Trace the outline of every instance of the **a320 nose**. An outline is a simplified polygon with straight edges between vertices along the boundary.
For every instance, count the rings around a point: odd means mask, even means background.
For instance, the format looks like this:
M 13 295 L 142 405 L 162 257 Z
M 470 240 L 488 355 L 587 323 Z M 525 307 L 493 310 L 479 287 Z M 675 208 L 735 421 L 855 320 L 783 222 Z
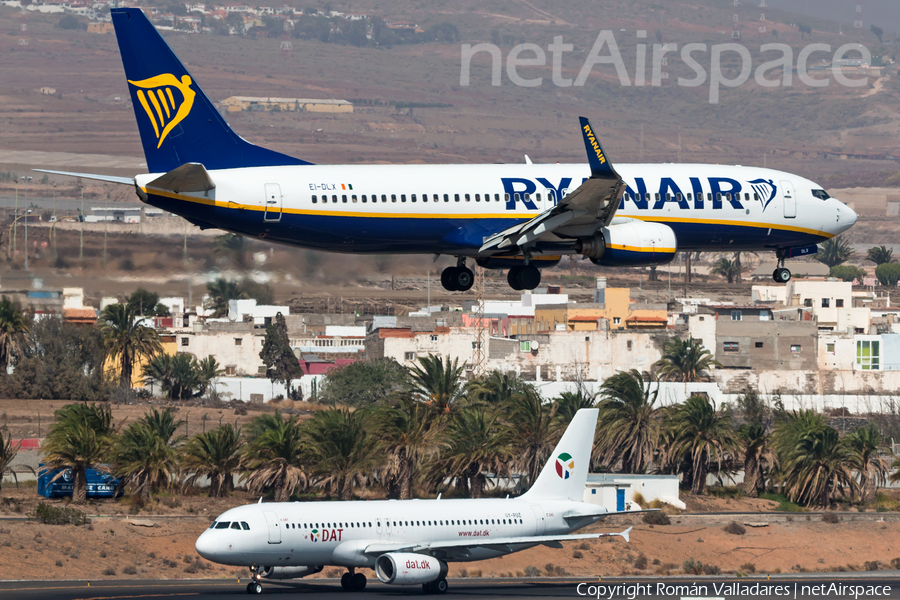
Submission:
M 212 536 L 207 532 L 203 532 L 199 537 L 195 543 L 195 548 L 199 555 L 204 558 L 213 561 L 216 554 L 216 546 Z

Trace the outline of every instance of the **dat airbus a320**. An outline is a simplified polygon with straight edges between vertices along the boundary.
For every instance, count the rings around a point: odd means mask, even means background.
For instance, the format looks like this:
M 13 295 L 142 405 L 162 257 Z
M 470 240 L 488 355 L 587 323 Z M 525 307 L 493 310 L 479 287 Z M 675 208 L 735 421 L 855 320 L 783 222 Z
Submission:
M 587 164 L 457 165 L 317 165 L 251 144 L 233 131 L 144 14 L 137 8 L 112 9 L 111 13 L 149 171 L 131 178 L 52 171 L 48 172 L 132 185 L 143 202 L 179 215 L 202 228 L 215 228 L 270 241 L 330 252 L 450 255 L 458 262 L 442 272 L 441 282 L 448 291 L 468 291 L 475 282 L 469 260 L 489 269 L 508 269 L 508 284 L 516 290 L 533 289 L 541 282 L 541 269 L 555 266 L 564 255 L 581 255 L 602 266 L 644 266 L 670 263 L 679 251 L 773 251 L 778 260 L 774 281 L 787 282 L 792 274 L 783 266 L 786 258 L 814 254 L 818 244 L 854 226 L 858 215 L 811 180 L 781 171 L 752 167 L 688 164 L 623 164 L 614 166 L 587 119 L 581 118 L 580 127 L 588 157 Z

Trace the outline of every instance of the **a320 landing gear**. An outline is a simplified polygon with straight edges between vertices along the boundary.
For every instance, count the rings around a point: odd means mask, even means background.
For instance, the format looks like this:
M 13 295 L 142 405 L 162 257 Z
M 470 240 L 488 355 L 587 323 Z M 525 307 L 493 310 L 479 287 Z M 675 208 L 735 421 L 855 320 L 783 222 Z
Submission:
M 341 585 L 344 590 L 349 591 L 360 591 L 366 588 L 367 580 L 365 576 L 361 573 L 356 573 L 346 572 L 341 578 Z
M 776 253 L 777 261 L 777 267 L 773 273 L 773 281 L 780 283 L 786 283 L 790 281 L 792 276 L 790 270 L 784 267 L 785 256 L 784 255 L 784 251 L 779 251 Z
M 253 595 L 261 594 L 263 589 L 261 584 L 257 581 L 251 581 L 247 587 L 247 593 Z
M 423 591 L 427 594 L 445 594 L 448 590 L 448 584 L 445 578 L 443 577 L 434 581 L 422 584 Z
M 538 287 L 541 281 L 541 273 L 539 269 L 533 265 L 527 265 L 510 267 L 508 274 L 508 282 L 511 288 L 518 291 L 525 290 L 532 290 Z
M 449 267 L 443 270 L 441 274 L 441 282 L 443 287 L 449 291 L 459 291 L 464 292 L 469 290 L 473 287 L 475 279 L 473 271 L 466 266 L 464 259 L 461 259 L 456 267 Z

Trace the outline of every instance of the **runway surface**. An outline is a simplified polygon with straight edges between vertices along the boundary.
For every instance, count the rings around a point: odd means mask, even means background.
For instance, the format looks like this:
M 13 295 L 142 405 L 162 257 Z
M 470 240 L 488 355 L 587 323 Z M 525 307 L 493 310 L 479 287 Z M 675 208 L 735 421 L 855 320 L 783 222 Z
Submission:
M 816 598 L 861 600 L 867 598 L 900 599 L 900 575 L 893 571 L 890 576 L 878 575 L 856 577 L 850 574 L 839 574 L 841 579 L 824 577 L 820 574 L 809 576 L 788 576 L 773 578 L 714 579 L 673 577 L 660 579 L 634 578 L 629 579 L 613 578 L 600 581 L 588 579 L 486 580 L 459 579 L 451 580 L 448 595 L 473 600 L 493 598 L 596 598 L 598 586 L 603 586 L 600 597 L 608 599 L 629 598 L 653 600 L 695 598 L 778 598 L 782 600 L 812 600 Z M 246 588 L 249 578 L 240 580 L 150 581 L 103 581 L 97 582 L 75 581 L 0 582 L 0 597 L 4 600 L 130 600 L 144 599 L 167 600 L 212 600 L 223 597 L 248 598 Z M 400 587 L 384 585 L 371 579 L 363 592 L 344 592 L 337 580 L 266 582 L 260 599 L 301 596 L 314 597 L 331 594 L 346 600 L 405 597 L 416 598 L 424 596 L 419 586 Z M 783 586 L 766 594 L 767 588 L 748 594 L 712 587 L 722 584 L 748 586 Z M 875 594 L 846 589 L 820 589 L 814 593 L 809 588 L 833 583 L 846 586 L 861 586 L 865 589 L 879 588 Z M 627 588 L 639 584 L 650 586 L 651 593 L 634 593 Z M 659 595 L 658 584 L 685 587 L 669 588 Z M 691 588 L 693 584 L 706 587 Z

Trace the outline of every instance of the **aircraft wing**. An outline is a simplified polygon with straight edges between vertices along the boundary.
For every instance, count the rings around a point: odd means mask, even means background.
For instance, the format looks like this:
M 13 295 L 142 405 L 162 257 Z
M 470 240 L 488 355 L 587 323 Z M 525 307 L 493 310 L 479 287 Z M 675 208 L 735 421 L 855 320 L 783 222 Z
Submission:
M 523 248 L 533 244 L 542 236 L 549 234 L 574 237 L 587 236 L 611 223 L 625 189 L 626 185 L 607 157 L 587 118 L 580 117 L 581 128 L 591 170 L 591 176 L 576 189 L 563 198 L 554 206 L 528 221 L 516 225 L 487 238 L 479 252 L 489 255 L 493 251 L 507 251 L 514 247 Z
M 561 542 L 616 536 L 624 538 L 628 542 L 632 526 L 624 531 L 616 533 L 602 533 L 513 537 L 501 538 L 468 538 L 444 541 L 417 543 L 413 542 L 393 543 L 373 543 L 366 547 L 364 553 L 372 555 L 379 555 L 391 552 L 432 553 L 438 551 L 454 551 L 461 553 L 474 548 L 494 548 L 508 552 L 517 546 L 525 546 L 546 545 L 554 547 L 561 547 Z
M 51 174 L 83 178 L 86 179 L 102 181 L 109 183 L 128 185 L 134 185 L 134 178 L 112 176 L 93 174 L 72 172 L 38 169 L 33 169 L 33 171 Z

